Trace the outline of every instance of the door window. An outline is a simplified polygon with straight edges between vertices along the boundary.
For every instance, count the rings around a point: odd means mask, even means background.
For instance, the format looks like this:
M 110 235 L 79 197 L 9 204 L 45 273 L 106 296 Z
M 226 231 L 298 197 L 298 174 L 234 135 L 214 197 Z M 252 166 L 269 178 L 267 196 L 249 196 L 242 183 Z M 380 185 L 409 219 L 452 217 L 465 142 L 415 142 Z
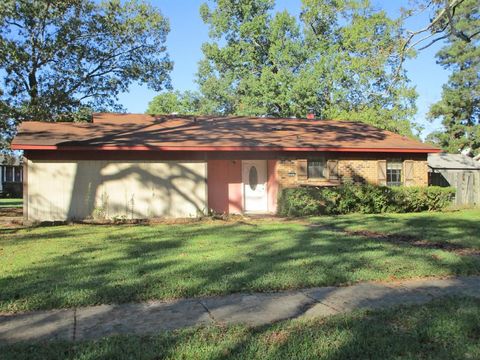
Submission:
M 251 166 L 249 172 L 249 185 L 252 191 L 255 191 L 257 187 L 258 183 L 258 174 L 257 170 L 255 166 Z

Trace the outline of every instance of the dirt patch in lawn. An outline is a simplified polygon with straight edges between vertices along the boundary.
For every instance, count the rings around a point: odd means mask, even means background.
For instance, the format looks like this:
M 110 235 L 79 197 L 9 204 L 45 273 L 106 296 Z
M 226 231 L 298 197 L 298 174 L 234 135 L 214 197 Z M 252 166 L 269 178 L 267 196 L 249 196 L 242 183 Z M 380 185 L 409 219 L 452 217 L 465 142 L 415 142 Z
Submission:
M 361 236 L 366 237 L 374 239 L 384 240 L 390 242 L 404 244 L 408 244 L 417 247 L 432 249 L 439 249 L 447 251 L 454 252 L 460 255 L 467 255 L 480 256 L 480 250 L 464 247 L 460 245 L 456 244 L 441 242 L 434 242 L 420 239 L 411 235 L 403 234 L 390 234 L 384 233 L 365 230 L 360 231 L 345 231 L 348 235 Z
M 19 217 L 23 216 L 23 209 L 21 208 L 16 207 L 14 208 L 0 208 L 0 217 Z
M 23 223 L 23 209 L 21 208 L 15 207 L 13 208 L 0 208 L 0 222 L 1 226 L 8 227 L 17 227 Z
M 444 242 L 427 241 L 411 235 L 405 234 L 393 234 L 364 230 L 357 230 L 359 231 L 352 230 L 340 229 L 336 227 L 328 226 L 322 226 L 310 225 L 314 228 L 322 228 L 333 231 L 340 232 L 346 235 L 358 236 L 381 241 L 412 246 L 421 248 L 432 249 L 438 249 L 464 256 L 480 256 L 480 250 L 472 248 L 465 247 L 461 245 Z

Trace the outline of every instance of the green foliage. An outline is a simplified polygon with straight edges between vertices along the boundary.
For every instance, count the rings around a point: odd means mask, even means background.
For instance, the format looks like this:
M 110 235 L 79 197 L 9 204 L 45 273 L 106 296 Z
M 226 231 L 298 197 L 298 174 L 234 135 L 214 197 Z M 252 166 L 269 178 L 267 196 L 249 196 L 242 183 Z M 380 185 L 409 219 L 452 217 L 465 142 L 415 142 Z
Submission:
M 23 199 L 19 198 L 0 198 L 0 208 L 21 208 L 23 204 Z
M 155 96 L 149 104 L 146 113 L 153 115 L 158 114 L 167 114 L 176 113 L 186 115 L 201 114 L 200 105 L 201 99 L 199 94 L 191 91 L 186 91 L 182 93 L 178 91 L 169 91 Z
M 456 191 L 450 187 L 443 187 L 431 186 L 429 187 L 395 187 L 391 188 L 392 193 L 391 202 L 388 207 L 387 210 L 391 212 L 409 212 L 432 211 L 439 211 L 450 205 Z
M 468 34 L 476 33 L 469 42 L 453 34 L 448 37 L 447 43 L 437 54 L 438 63 L 452 71 L 447 84 L 443 86 L 442 96 L 441 100 L 431 106 L 429 116 L 431 120 L 441 119 L 444 129 L 433 133 L 429 136 L 429 140 L 441 146 L 445 151 L 457 153 L 463 150 L 470 150 L 473 156 L 480 153 L 480 37 L 478 31 L 480 27 L 480 8 L 477 0 L 464 0 L 456 9 L 455 13 L 456 21 L 455 26 L 460 32 Z
M 213 6 L 202 4 L 201 13 L 204 22 L 209 25 L 211 41 L 203 45 L 204 58 L 200 63 L 197 78 L 204 99 L 203 106 L 206 112 L 223 114 L 289 116 L 304 117 L 309 109 L 314 110 L 319 117 L 358 120 L 411 136 L 411 119 L 416 110 L 415 105 L 416 92 L 409 85 L 404 73 L 396 74 L 401 44 L 401 22 L 390 19 L 384 11 L 375 11 L 369 1 L 356 1 L 346 0 L 336 1 L 304 0 L 300 20 L 285 11 L 274 13 L 274 1 L 260 0 L 237 1 L 229 0 L 212 1 Z
M 22 1 L 4 0 L 0 6 L 0 69 L 4 85 L 0 92 L 0 120 L 3 133 L 21 120 L 39 120 L 52 121 L 84 119 L 92 110 L 117 109 L 116 98 L 119 93 L 126 91 L 132 82 L 143 83 L 158 91 L 169 85 L 169 73 L 173 65 L 166 53 L 165 43 L 169 27 L 168 22 L 156 8 L 138 0 L 115 0 L 98 2 L 91 0 L 26 0 Z
M 330 187 L 318 188 L 308 187 L 284 189 L 279 199 L 278 210 L 279 215 L 286 216 L 308 216 L 324 214 L 372 213 L 395 212 L 402 213 L 406 212 L 437 211 L 442 210 L 450 204 L 455 192 L 453 188 L 431 187 L 389 187 L 369 185 L 358 185 L 346 184 L 339 187 Z

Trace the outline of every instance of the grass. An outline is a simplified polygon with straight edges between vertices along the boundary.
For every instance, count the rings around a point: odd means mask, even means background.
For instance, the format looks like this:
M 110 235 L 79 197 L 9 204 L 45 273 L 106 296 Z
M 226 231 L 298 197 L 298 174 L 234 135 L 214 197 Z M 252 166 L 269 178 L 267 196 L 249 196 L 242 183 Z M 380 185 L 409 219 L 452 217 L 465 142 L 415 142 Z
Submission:
M 9 198 L 0 198 L 0 208 L 13 208 L 22 207 L 23 205 L 23 199 Z
M 345 284 L 368 280 L 388 280 L 396 278 L 480 274 L 480 256 L 461 256 L 455 252 L 396 243 L 387 240 L 347 234 L 325 227 L 310 227 L 308 220 L 294 222 L 275 220 L 260 220 L 249 223 L 215 221 L 176 225 L 146 225 L 128 226 L 74 225 L 0 230 L 0 311 L 12 313 L 21 311 L 141 301 L 152 299 L 167 299 L 226 294 L 234 292 L 265 291 Z M 410 231 L 423 235 L 429 230 L 441 232 L 443 240 L 478 247 L 480 228 L 480 210 L 449 213 L 436 213 L 371 216 L 353 216 L 325 218 L 325 222 L 347 227 L 363 226 L 366 221 L 373 227 L 387 231 L 403 231 L 403 225 L 395 225 L 401 218 Z
M 480 249 L 480 210 L 476 209 L 447 212 L 427 212 L 415 214 L 355 214 L 332 217 L 312 218 L 314 223 L 332 227 L 341 230 L 357 231 L 363 230 L 393 234 L 410 236 L 427 241 L 445 243 L 477 249 Z
M 67 342 L 28 344 L 21 344 L 0 348 L 3 359 L 180 359 L 335 359 L 480 359 L 480 299 L 464 298 L 439 299 L 423 306 L 413 306 L 381 311 L 358 311 L 345 315 L 339 315 L 324 319 L 308 320 L 289 320 L 265 327 L 254 329 L 241 326 L 197 328 L 156 334 L 151 336 L 122 336 L 106 338 L 96 341 L 75 343 Z

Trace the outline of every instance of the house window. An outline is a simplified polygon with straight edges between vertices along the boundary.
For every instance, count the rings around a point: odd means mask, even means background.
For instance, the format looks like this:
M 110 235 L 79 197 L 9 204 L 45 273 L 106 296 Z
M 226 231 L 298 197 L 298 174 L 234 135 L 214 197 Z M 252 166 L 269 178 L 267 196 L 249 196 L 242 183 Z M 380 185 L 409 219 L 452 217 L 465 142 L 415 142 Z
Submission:
M 22 182 L 22 167 L 20 166 L 16 166 L 14 169 L 15 182 Z
M 5 182 L 13 182 L 14 180 L 14 168 L 11 166 L 6 166 L 5 169 Z
M 314 160 L 308 160 L 308 164 L 307 168 L 308 174 L 308 178 L 315 179 L 321 179 L 325 178 L 325 160 L 323 159 L 316 159 Z
M 395 160 L 391 161 L 387 161 L 387 169 L 386 173 L 387 177 L 387 186 L 398 186 L 402 185 L 402 162 L 398 160 Z

